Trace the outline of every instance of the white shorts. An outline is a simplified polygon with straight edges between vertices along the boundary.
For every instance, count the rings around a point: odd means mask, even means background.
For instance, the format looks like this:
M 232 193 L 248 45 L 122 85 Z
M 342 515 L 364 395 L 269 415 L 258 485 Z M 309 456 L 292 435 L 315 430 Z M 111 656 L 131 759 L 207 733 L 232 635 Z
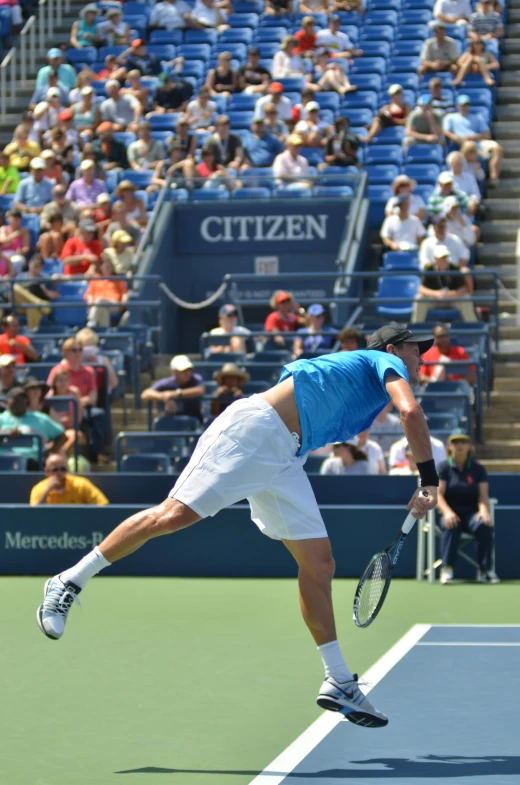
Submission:
M 214 515 L 221 510 L 246 498 L 250 505 L 252 519 L 262 532 L 271 538 L 293 540 L 328 537 L 309 479 L 303 469 L 307 455 L 297 456 L 299 445 L 274 409 L 258 394 L 231 404 L 201 436 L 189 463 L 179 477 L 169 495 L 187 505 L 203 518 Z

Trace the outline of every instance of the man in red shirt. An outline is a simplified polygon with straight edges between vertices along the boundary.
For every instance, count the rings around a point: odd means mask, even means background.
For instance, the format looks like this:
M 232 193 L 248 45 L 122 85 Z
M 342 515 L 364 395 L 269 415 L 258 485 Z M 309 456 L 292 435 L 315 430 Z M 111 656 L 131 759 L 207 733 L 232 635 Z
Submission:
M 296 314 L 304 311 L 298 307 L 291 293 L 281 290 L 275 292 L 270 301 L 270 305 L 273 310 L 267 317 L 265 321 L 264 328 L 265 332 L 294 332 L 301 326 L 305 326 L 305 320 L 304 316 Z M 276 336 L 272 340 L 281 347 L 285 348 L 285 342 L 282 336 Z
M 0 354 L 5 354 L 15 356 L 17 364 L 24 364 L 30 362 L 37 362 L 40 357 L 32 345 L 28 337 L 19 334 L 20 330 L 20 324 L 15 316 L 11 315 L 3 318 L 1 324 L 3 333 L 0 337 Z
M 311 56 L 316 45 L 315 21 L 312 16 L 305 16 L 301 21 L 302 28 L 295 33 L 293 37 L 297 40 L 297 45 L 294 50 L 294 55 Z
M 476 380 L 476 369 L 474 365 L 465 366 L 465 373 L 449 373 L 446 366 L 451 362 L 471 360 L 468 354 L 461 346 L 452 345 L 448 328 L 442 324 L 438 324 L 433 330 L 434 344 L 423 356 L 424 364 L 420 371 L 420 380 L 426 382 L 467 380 L 472 386 Z M 439 363 L 436 365 L 428 365 L 428 363 Z
M 64 263 L 64 275 L 85 275 L 93 265 L 95 270 L 101 259 L 103 249 L 102 244 L 96 239 L 96 226 L 94 222 L 90 220 L 85 220 L 79 222 L 80 237 L 70 237 L 65 243 L 61 254 L 61 258 Z

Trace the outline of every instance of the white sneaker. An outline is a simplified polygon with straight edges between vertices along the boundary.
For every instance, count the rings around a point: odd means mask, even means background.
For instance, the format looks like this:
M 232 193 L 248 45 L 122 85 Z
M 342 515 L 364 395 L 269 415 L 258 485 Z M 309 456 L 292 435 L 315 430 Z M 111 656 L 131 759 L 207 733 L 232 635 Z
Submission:
M 73 603 L 80 605 L 78 595 L 81 591 L 80 587 L 69 581 L 63 583 L 60 576 L 55 576 L 47 581 L 44 588 L 44 600 L 37 610 L 37 622 L 42 632 L 48 637 L 54 640 L 61 638 L 70 609 Z
M 354 675 L 354 679 L 343 683 L 338 682 L 331 677 L 327 678 L 322 685 L 316 702 L 321 708 L 332 711 L 340 712 L 351 722 L 366 727 L 385 727 L 388 723 L 388 717 L 376 710 L 361 691 L 358 682 L 358 676 Z
M 479 569 L 477 572 L 477 582 L 487 584 L 496 584 L 500 583 L 500 579 L 494 570 L 490 570 L 484 571 Z
M 453 569 L 450 567 L 444 567 L 444 565 L 441 569 L 440 578 L 440 584 L 447 584 L 453 580 Z

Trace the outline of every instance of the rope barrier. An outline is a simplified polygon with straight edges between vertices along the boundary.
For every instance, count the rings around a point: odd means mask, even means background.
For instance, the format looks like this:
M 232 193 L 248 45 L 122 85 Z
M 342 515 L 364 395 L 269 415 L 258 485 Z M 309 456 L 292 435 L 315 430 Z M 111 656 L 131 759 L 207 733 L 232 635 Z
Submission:
M 228 283 L 225 280 L 214 293 L 205 300 L 198 303 L 190 303 L 176 296 L 165 283 L 159 284 L 160 288 L 173 303 L 182 308 L 189 310 L 198 310 L 203 309 L 213 304 L 223 296 L 228 287 Z

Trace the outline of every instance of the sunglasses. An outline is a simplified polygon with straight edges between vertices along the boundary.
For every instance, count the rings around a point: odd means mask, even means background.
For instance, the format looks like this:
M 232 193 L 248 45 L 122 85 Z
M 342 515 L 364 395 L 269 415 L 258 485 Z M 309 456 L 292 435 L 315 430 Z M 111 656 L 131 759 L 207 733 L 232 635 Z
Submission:
M 467 439 L 461 438 L 459 439 L 451 439 L 450 442 L 452 444 L 469 444 L 469 440 Z
M 224 314 L 228 316 L 229 317 L 237 317 L 238 315 L 236 311 L 232 311 L 234 312 L 229 312 L 226 314 Z
M 80 353 L 82 352 L 82 348 L 78 347 L 76 347 L 68 350 L 69 352 L 76 353 Z
M 67 472 L 67 467 L 65 466 L 56 466 L 46 470 L 50 473 Z

